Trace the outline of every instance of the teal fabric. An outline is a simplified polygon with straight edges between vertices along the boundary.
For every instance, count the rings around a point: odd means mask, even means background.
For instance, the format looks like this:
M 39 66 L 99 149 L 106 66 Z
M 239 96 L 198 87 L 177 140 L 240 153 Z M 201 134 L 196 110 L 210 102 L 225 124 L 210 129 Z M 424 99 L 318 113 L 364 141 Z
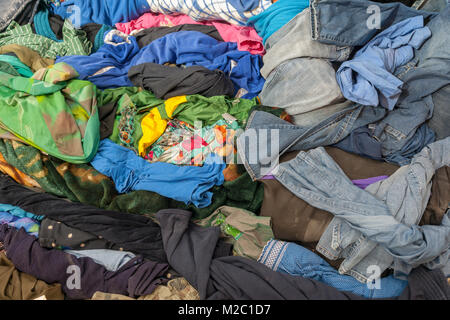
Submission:
M 264 11 L 257 15 L 250 18 L 247 23 L 248 26 L 253 26 L 256 30 L 259 36 L 263 37 L 263 44 L 265 45 L 266 41 L 269 37 L 306 8 L 309 6 L 309 0 L 279 0 Z
M 21 76 L 30 78 L 33 74 L 32 70 L 26 65 L 21 62 L 21 60 L 14 56 L 6 55 L 0 55 L 0 60 L 1 62 L 5 62 L 12 66 Z
M 49 21 L 49 13 L 48 9 L 44 9 L 38 12 L 37 12 L 35 16 L 34 17 L 34 26 L 36 34 L 38 34 L 46 37 L 54 41 L 58 42 L 62 42 L 64 40 L 59 40 L 51 28 Z

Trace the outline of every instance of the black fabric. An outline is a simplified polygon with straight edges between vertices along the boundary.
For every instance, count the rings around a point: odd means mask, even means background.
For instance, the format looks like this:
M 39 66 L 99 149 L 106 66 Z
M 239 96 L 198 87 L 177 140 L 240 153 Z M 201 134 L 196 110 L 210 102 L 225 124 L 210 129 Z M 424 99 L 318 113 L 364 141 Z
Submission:
M 197 31 L 205 34 L 219 41 L 224 41 L 220 34 L 215 27 L 211 26 L 195 24 L 183 24 L 178 26 L 169 27 L 165 26 L 161 27 L 156 27 L 144 29 L 132 35 L 136 38 L 136 39 L 140 48 L 141 48 L 149 44 L 155 40 L 160 38 L 166 35 L 174 32 L 183 31 Z
M 202 66 L 193 66 L 184 68 L 175 66 L 166 66 L 153 63 L 145 63 L 131 67 L 128 73 L 128 77 L 133 84 L 153 92 L 158 99 L 166 99 L 177 96 L 186 95 L 199 94 L 206 97 L 210 97 L 220 95 L 234 96 L 234 87 L 229 77 L 220 70 L 210 70 Z
M 169 266 L 164 263 L 157 263 L 145 260 L 140 256 L 133 258 L 118 270 L 113 272 L 106 269 L 87 257 L 77 258 L 72 255 L 56 249 L 50 250 L 40 247 L 37 238 L 26 233 L 23 228 L 19 229 L 3 224 L 0 228 L 0 240 L 5 248 L 6 254 L 17 269 L 33 276 L 50 284 L 55 283 L 60 283 L 66 296 L 72 299 L 89 299 L 97 291 L 121 294 L 136 297 L 152 293 L 156 286 L 167 282 L 166 274 Z M 75 286 L 74 276 L 74 266 L 79 267 L 79 286 Z M 76 287 L 67 287 L 72 284 Z
M 100 209 L 93 206 L 70 202 L 46 193 L 38 193 L 30 190 L 18 184 L 7 176 L 0 174 L 0 198 L 2 203 L 17 206 L 28 212 L 38 215 L 43 215 L 57 221 L 64 223 L 69 226 L 102 237 L 120 247 L 125 251 L 130 251 L 136 254 L 141 254 L 152 261 L 163 262 L 167 261 L 163 246 L 160 227 L 149 218 L 144 216 Z
M 47 248 L 63 247 L 75 250 L 102 249 L 108 249 L 119 250 L 122 248 L 106 240 L 99 236 L 94 235 L 75 228 L 70 227 L 61 222 L 53 220 L 45 217 L 41 222 L 38 238 L 41 246 Z
M 187 211 L 173 209 L 159 211 L 156 216 L 160 223 L 164 245 L 168 259 L 170 265 L 196 288 L 199 292 L 201 299 L 268 300 L 302 300 L 306 299 L 323 300 L 364 300 L 367 299 L 350 293 L 340 291 L 332 287 L 314 280 L 273 271 L 265 265 L 244 257 L 230 256 L 213 258 L 215 245 L 219 239 L 220 231 L 218 227 L 203 228 L 190 223 L 191 213 Z M 446 279 L 441 272 L 430 272 L 422 268 L 413 270 L 408 280 L 410 284 L 399 297 L 393 300 L 430 299 L 449 299 Z
M 107 138 L 112 135 L 114 127 L 114 123 L 118 106 L 115 102 L 111 102 L 98 108 L 100 124 L 100 140 Z

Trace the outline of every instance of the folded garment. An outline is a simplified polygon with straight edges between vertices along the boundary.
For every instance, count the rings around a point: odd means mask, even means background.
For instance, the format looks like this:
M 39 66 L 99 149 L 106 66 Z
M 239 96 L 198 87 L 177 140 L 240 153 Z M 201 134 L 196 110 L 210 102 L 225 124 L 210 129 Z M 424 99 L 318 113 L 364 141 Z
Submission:
M 382 278 L 372 279 L 372 281 L 378 281 L 376 285 L 372 284 L 372 287 L 366 283 L 362 283 L 350 276 L 340 274 L 323 259 L 314 253 L 303 247 L 291 242 L 287 242 L 276 240 L 270 240 L 264 248 L 258 261 L 275 271 L 316 280 L 329 285 L 342 291 L 349 292 L 368 298 L 386 298 L 399 296 L 407 286 L 408 282 L 403 280 L 395 279 L 392 275 Z
M 43 296 L 47 300 L 64 300 L 64 296 L 61 289 L 61 285 L 58 283 L 49 284 L 33 276 L 18 270 L 14 265 L 6 256 L 5 252 L 0 252 L 0 300 L 32 300 L 37 299 Z
M 108 139 L 101 141 L 97 154 L 91 163 L 94 168 L 100 172 L 112 178 L 119 193 L 124 193 L 134 190 L 144 190 L 153 191 L 176 200 L 185 202 L 187 204 L 193 203 L 196 207 L 205 207 L 211 204 L 212 192 L 207 191 L 216 185 L 220 185 L 225 181 L 222 172 L 225 168 L 225 165 L 219 156 L 212 154 L 206 159 L 205 164 L 201 167 L 180 167 L 175 165 L 164 163 L 149 163 L 142 158 L 138 156 L 132 151 L 116 144 Z
M 203 25 L 199 24 L 184 24 L 181 25 L 170 27 L 167 26 L 155 27 L 135 31 L 131 33 L 136 39 L 138 43 L 140 48 L 144 47 L 154 41 L 168 34 L 181 31 L 195 31 L 200 32 L 213 38 L 219 41 L 225 41 L 220 35 L 217 30 L 214 26 Z
M 128 77 L 128 71 L 133 66 L 149 62 L 160 64 L 171 63 L 188 66 L 200 65 L 210 70 L 219 69 L 229 76 L 234 85 L 236 95 L 241 88 L 246 91 L 242 98 L 252 98 L 258 95 L 264 84 L 264 80 L 261 76 L 259 71 L 262 63 L 261 56 L 253 55 L 246 51 L 238 51 L 236 43 L 226 42 L 220 42 L 211 37 L 197 31 L 182 31 L 169 34 L 152 42 L 148 45 L 140 49 L 134 36 L 120 35 L 119 31 L 112 30 L 105 36 L 105 44 L 95 53 L 89 56 L 70 56 L 58 58 L 56 62 L 65 62 L 73 66 L 78 71 L 80 79 L 89 80 L 100 88 L 114 88 L 122 86 L 134 86 Z
M 129 34 L 136 30 L 166 26 L 173 26 L 191 24 L 198 24 L 212 26 L 218 31 L 223 41 L 237 43 L 239 51 L 248 51 L 252 54 L 258 54 L 263 55 L 265 51 L 261 38 L 258 34 L 255 29 L 250 27 L 233 25 L 225 22 L 218 21 L 196 21 L 184 14 L 168 15 L 149 12 L 136 19 L 125 23 L 118 23 L 114 26 L 120 31 Z
M 44 58 L 56 59 L 57 56 L 74 55 L 89 55 L 91 52 L 92 45 L 86 37 L 86 34 L 82 31 L 74 28 L 74 26 L 67 20 L 66 20 L 63 27 L 63 41 L 55 41 L 49 38 L 33 33 L 30 23 L 20 27 L 14 20 L 3 33 L 0 33 L 0 46 L 11 44 L 18 44 L 29 48 L 39 53 Z
M 223 95 L 234 97 L 234 87 L 229 77 L 222 70 L 210 70 L 201 66 L 194 66 L 185 68 L 174 66 L 166 66 L 153 63 L 145 63 L 131 67 L 128 72 L 128 76 L 133 84 L 153 92 L 158 99 L 166 99 L 177 96 L 197 94 L 208 97 Z
M 404 20 L 391 26 L 376 36 L 354 55 L 353 59 L 343 62 L 336 73 L 336 78 L 345 98 L 364 105 L 377 106 L 381 106 L 389 110 L 393 109 L 402 91 L 403 82 L 393 75 L 397 67 L 404 65 L 410 61 L 414 56 L 413 48 L 418 49 L 431 35 L 430 29 L 424 25 L 424 19 L 421 15 Z
M 0 174 L 0 198 L 3 203 L 13 205 L 36 215 L 43 215 L 54 220 L 75 228 L 95 235 L 113 243 L 123 250 L 130 251 L 136 254 L 141 254 L 146 258 L 159 262 L 167 262 L 162 242 L 160 227 L 149 218 L 145 216 L 104 210 L 99 208 L 79 203 L 73 203 L 46 193 L 39 193 L 19 185 L 8 177 Z
M 17 229 L 4 225 L 0 225 L 0 240 L 5 247 L 7 258 L 11 260 L 15 267 L 20 270 L 48 283 L 61 283 L 63 293 L 70 299 L 88 299 L 97 291 L 102 291 L 128 295 L 135 297 L 152 293 L 157 285 L 167 282 L 165 275 L 168 270 L 168 265 L 164 263 L 157 263 L 138 257 L 132 259 L 120 269 L 114 272 L 109 271 L 89 258 L 84 257 L 78 258 L 59 250 L 50 250 L 40 247 L 38 239 L 28 234 L 22 229 Z
M 98 146 L 99 138 L 99 122 L 97 108 L 96 87 L 89 81 L 71 80 L 78 75 L 73 68 L 63 62 L 38 71 L 30 78 L 16 76 L 0 71 L 0 87 L 3 88 L 0 100 L 3 106 L 0 110 L 0 125 L 26 142 L 54 156 L 70 162 L 80 163 L 90 161 L 93 157 Z

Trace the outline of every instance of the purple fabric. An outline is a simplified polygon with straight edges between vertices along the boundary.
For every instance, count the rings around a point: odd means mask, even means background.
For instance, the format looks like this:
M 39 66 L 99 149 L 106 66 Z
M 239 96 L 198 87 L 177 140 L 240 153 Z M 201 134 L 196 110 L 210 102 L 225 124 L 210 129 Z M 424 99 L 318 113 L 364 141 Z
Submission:
M 382 175 L 384 176 L 371 177 L 371 178 L 355 180 L 352 180 L 352 183 L 358 187 L 362 189 L 364 189 L 369 186 L 369 185 L 379 181 L 387 179 L 389 176 Z
M 168 265 L 164 263 L 157 263 L 145 260 L 140 256 L 135 257 L 117 271 L 113 272 L 107 270 L 102 266 L 96 263 L 90 258 L 85 257 L 79 258 L 59 250 L 42 248 L 39 243 L 37 238 L 26 233 L 24 229 L 16 229 L 5 224 L 0 226 L 0 240 L 3 244 L 7 256 L 18 270 L 22 271 L 48 283 L 60 283 L 64 294 L 70 299 L 89 299 L 97 291 L 120 294 L 135 297 L 152 293 L 157 285 L 165 283 L 169 280 L 164 277 L 168 269 Z M 68 285 L 72 287 L 77 283 L 73 280 L 77 273 L 69 266 L 78 266 L 80 287 L 69 288 Z

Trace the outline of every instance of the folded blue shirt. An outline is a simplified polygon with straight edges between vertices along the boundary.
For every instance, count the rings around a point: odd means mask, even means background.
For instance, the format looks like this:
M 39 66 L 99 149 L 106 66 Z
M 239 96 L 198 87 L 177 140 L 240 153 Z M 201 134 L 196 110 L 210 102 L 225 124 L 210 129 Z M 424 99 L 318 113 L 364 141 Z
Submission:
M 375 282 L 370 286 L 361 282 L 350 276 L 346 275 L 342 275 L 318 255 L 303 247 L 294 243 L 287 242 L 276 240 L 270 240 L 264 248 L 258 261 L 264 264 L 273 270 L 293 275 L 316 280 L 327 284 L 339 290 L 344 291 L 351 292 L 367 298 L 389 298 L 399 296 L 408 284 L 408 281 L 396 279 L 390 276 L 379 279 L 379 286 Z
M 365 105 L 372 106 L 376 106 L 380 105 L 389 110 L 393 109 L 400 95 L 403 82 L 393 75 L 396 68 L 409 62 L 414 56 L 413 48 L 417 49 L 431 36 L 431 32 L 429 28 L 424 26 L 424 21 L 423 16 L 416 16 L 402 21 L 393 25 L 376 36 L 360 50 L 355 55 L 353 59 L 342 63 L 336 74 L 336 78 L 339 85 L 345 98 L 352 101 Z
M 59 57 L 55 62 L 65 62 L 75 68 L 79 74 L 79 79 L 90 81 L 102 89 L 126 86 L 134 86 L 128 77 L 128 71 L 133 66 L 149 62 L 153 63 L 162 64 L 169 62 L 189 66 L 199 65 L 211 70 L 219 69 L 229 76 L 234 85 L 236 94 L 241 87 L 249 92 L 241 97 L 251 99 L 258 95 L 262 89 L 265 80 L 260 73 L 262 62 L 261 55 L 253 55 L 246 51 L 239 51 L 235 42 L 220 42 L 209 36 L 197 31 L 179 31 L 160 38 L 140 49 L 135 38 L 131 36 L 124 39 L 113 33 L 109 35 L 112 43 L 105 43 L 97 52 L 87 56 L 71 56 Z M 101 69 L 111 67 L 103 70 Z
M 155 192 L 163 196 L 171 198 L 188 204 L 192 203 L 199 208 L 208 207 L 211 203 L 213 193 L 208 191 L 214 186 L 223 184 L 224 180 L 223 171 L 226 166 L 221 157 L 213 153 L 208 156 L 203 166 L 199 167 L 195 166 L 179 166 L 162 162 L 150 163 L 137 155 L 131 150 L 117 144 L 108 139 L 104 139 L 100 143 L 98 151 L 91 164 L 96 170 L 109 177 L 114 181 L 116 188 L 119 193 L 124 193 L 136 190 L 145 190 Z

